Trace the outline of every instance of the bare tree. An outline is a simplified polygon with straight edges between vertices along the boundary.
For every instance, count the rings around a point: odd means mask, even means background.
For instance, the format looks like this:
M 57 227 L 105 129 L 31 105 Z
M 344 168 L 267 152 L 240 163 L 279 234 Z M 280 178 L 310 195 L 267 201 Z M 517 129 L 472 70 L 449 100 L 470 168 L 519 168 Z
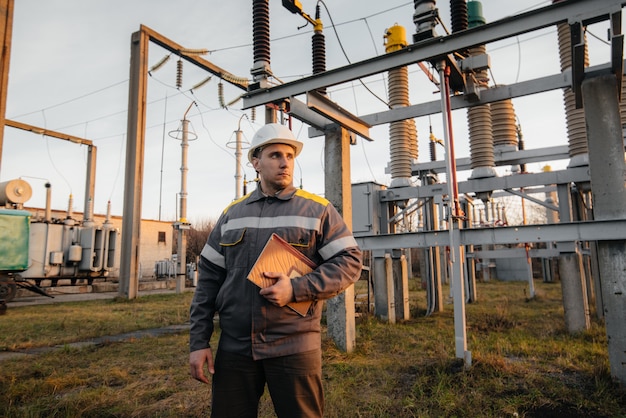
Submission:
M 209 235 L 213 229 L 216 223 L 216 221 L 212 219 L 205 219 L 193 223 L 187 233 L 187 241 L 186 258 L 187 262 L 195 262 L 199 256 L 207 241 Z M 173 252 L 177 254 L 177 243 L 174 239 Z

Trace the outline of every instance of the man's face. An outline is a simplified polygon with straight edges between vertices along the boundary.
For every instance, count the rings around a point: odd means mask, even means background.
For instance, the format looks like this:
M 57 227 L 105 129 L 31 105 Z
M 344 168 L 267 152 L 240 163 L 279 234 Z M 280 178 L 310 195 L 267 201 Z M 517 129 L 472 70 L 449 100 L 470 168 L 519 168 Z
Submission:
M 256 158 L 253 158 L 252 163 L 254 168 L 259 174 L 262 190 L 269 195 L 274 194 L 292 184 L 295 156 L 294 147 L 284 144 L 271 144 L 264 147 Z

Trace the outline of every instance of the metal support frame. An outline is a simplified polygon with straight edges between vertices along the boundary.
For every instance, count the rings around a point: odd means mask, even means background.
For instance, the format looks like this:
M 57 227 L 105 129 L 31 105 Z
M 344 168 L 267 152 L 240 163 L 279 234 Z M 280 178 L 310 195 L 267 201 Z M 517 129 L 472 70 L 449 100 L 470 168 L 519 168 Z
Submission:
M 154 43 L 218 77 L 243 90 L 247 90 L 247 81 L 193 54 L 186 54 L 187 49 L 145 26 L 140 24 L 140 30 L 131 35 L 131 52 L 127 138 L 123 219 L 122 232 L 119 295 L 130 299 L 137 298 L 139 275 L 139 259 L 141 212 L 146 120 L 146 108 L 148 65 L 148 51 L 149 41 Z
M 456 33 L 419 42 L 397 51 L 321 73 L 295 81 L 266 89 L 258 89 L 244 94 L 243 107 L 248 108 L 268 103 L 280 102 L 287 98 L 299 95 L 322 88 L 336 85 L 387 71 L 391 69 L 425 61 L 429 62 L 453 52 L 508 38 L 565 22 L 571 15 L 584 24 L 594 23 L 608 19 L 612 14 L 620 10 L 626 3 L 622 0 L 569 0 L 500 20 Z
M 614 220 L 598 220 L 592 221 L 537 225 L 528 225 L 486 228 L 465 229 L 460 231 L 460 242 L 478 245 L 517 244 L 532 243 L 556 243 L 558 248 L 560 243 L 579 241 L 599 241 L 626 240 L 626 219 L 618 219 Z M 390 248 L 411 248 L 444 247 L 450 244 L 446 231 L 423 231 L 421 232 L 410 232 L 399 234 L 391 234 L 355 237 L 360 247 L 365 250 L 382 250 Z
M 5 119 L 5 126 L 7 126 L 35 133 L 36 134 L 55 138 L 68 141 L 80 145 L 86 145 L 88 148 L 88 153 L 85 183 L 84 211 L 82 214 L 92 216 L 90 212 L 90 206 L 95 197 L 95 182 L 96 172 L 97 148 L 91 140 L 85 139 L 71 135 L 47 129 L 16 121 Z
M 491 245 L 500 243 L 525 245 L 527 259 L 532 255 L 527 245 L 534 242 L 548 242 L 559 252 L 571 254 L 576 242 L 615 240 L 622 243 L 626 238 L 626 218 L 600 222 L 570 222 L 576 218 L 565 192 L 570 190 L 570 184 L 589 183 L 589 172 L 571 168 L 559 174 L 549 173 L 467 181 L 457 187 L 454 166 L 456 159 L 448 155 L 446 159 L 447 185 L 438 184 L 381 191 L 379 196 L 382 206 L 403 198 L 436 198 L 446 194 L 451 212 L 448 217 L 449 231 L 433 231 L 360 237 L 356 238 L 363 249 L 381 252 L 393 248 L 408 248 L 449 247 L 452 261 L 452 287 L 455 300 L 455 337 L 457 358 L 462 357 L 467 365 L 471 360 L 471 353 L 466 349 L 463 305 L 456 302 L 463 299 L 463 285 L 461 263 L 462 244 Z M 452 53 L 567 22 L 572 27 L 573 63 L 571 71 L 521 83 L 513 87 L 503 87 L 486 90 L 480 97 L 461 95 L 451 98 L 442 92 L 441 102 L 433 102 L 385 111 L 372 115 L 360 116 L 359 119 L 372 126 L 441 112 L 445 115 L 455 108 L 468 107 L 519 96 L 568 87 L 574 91 L 580 103 L 582 82 L 613 72 L 621 83 L 623 68 L 623 41 L 620 22 L 621 12 L 626 2 L 621 0 L 569 0 L 466 30 L 443 37 L 417 38 L 419 42 L 397 51 L 278 86 L 250 91 L 244 95 L 244 109 L 262 104 L 281 102 L 312 91 L 337 85 L 415 63 L 426 62 L 437 64 L 446 62 L 445 58 Z M 462 230 L 454 225 L 458 224 L 457 200 L 463 186 L 469 192 L 490 194 L 495 190 L 512 190 L 527 186 L 529 182 L 535 186 L 556 185 L 560 197 L 565 197 L 559 209 L 564 224 L 474 229 Z M 587 25 L 611 19 L 612 41 L 612 62 L 600 68 L 586 69 L 580 63 L 584 47 L 581 28 Z M 311 136 L 324 132 L 332 126 L 316 126 L 309 131 Z M 431 170 L 425 163 L 414 170 L 419 174 Z M 447 142 L 446 153 L 453 152 L 454 148 Z M 445 131 L 450 127 L 444 116 Z M 623 140 L 619 147 L 623 153 Z M 444 74 L 440 72 L 441 81 Z

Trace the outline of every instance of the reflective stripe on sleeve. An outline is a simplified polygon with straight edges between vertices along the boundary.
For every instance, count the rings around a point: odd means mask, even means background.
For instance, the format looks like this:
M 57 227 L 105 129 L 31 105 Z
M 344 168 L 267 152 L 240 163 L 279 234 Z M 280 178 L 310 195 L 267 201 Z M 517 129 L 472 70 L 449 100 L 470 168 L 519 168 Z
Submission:
M 319 254 L 321 255 L 324 260 L 327 260 L 339 252 L 345 249 L 353 247 L 357 247 L 357 243 L 353 236 L 345 236 L 345 237 L 335 240 L 329 243 L 323 247 L 318 250 Z
M 209 261 L 218 266 L 225 269 L 225 259 L 223 255 L 218 252 L 206 243 L 201 253 L 201 255 Z
M 280 227 L 295 227 L 304 229 L 317 231 L 320 227 L 320 220 L 312 217 L 296 216 L 277 216 L 275 217 L 245 217 L 232 219 L 222 225 L 221 230 L 222 235 L 229 230 L 249 228 L 272 229 Z

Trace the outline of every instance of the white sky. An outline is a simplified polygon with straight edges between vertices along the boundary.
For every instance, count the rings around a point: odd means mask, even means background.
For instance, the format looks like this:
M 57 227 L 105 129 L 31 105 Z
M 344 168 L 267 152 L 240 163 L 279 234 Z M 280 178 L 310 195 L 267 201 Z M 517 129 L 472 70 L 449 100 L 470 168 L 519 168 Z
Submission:
M 207 48 L 213 52 L 204 58 L 239 76 L 249 78 L 253 63 L 252 42 L 252 0 L 217 2 L 202 0 L 16 0 L 6 118 L 92 140 L 98 151 L 94 212 L 103 214 L 110 199 L 114 215 L 122 215 L 131 34 L 145 25 L 186 48 Z M 181 128 L 183 114 L 194 100 L 196 104 L 186 116 L 197 139 L 189 143 L 187 217 L 190 221 L 215 218 L 235 196 L 235 156 L 231 144 L 239 123 L 247 141 L 264 122 L 260 107 L 254 124 L 243 114 L 241 101 L 223 110 L 218 103 L 218 78 L 190 92 L 191 87 L 209 76 L 185 61 L 182 89 L 176 89 L 176 55 L 149 78 L 143 202 L 143 218 L 176 220 L 178 208 L 177 197 L 181 187 L 181 143 L 168 135 Z M 33 197 L 26 206 L 44 207 L 45 197 L 44 182 L 51 181 L 54 209 L 67 209 L 70 193 L 74 199 L 73 210 L 83 212 L 87 147 L 6 127 L 0 174 L 0 182 L 22 177 L 33 186 Z M 341 41 L 351 63 L 384 54 L 383 37 L 385 29 L 397 23 L 405 27 L 409 43 L 414 32 L 412 0 L 349 0 L 339 1 L 325 0 Z M 509 84 L 559 72 L 556 27 L 486 46 L 491 58 L 492 83 Z M 272 72 L 284 82 L 311 74 L 311 26 L 298 30 L 306 21 L 283 8 L 280 0 L 270 0 L 271 62 Z M 561 91 L 513 100 L 528 149 L 568 144 Z M 388 185 L 390 178 L 385 172 L 389 158 L 387 124 L 371 130 L 375 142 L 359 141 L 351 150 L 352 182 L 374 181 Z M 296 184 L 312 192 L 323 194 L 323 138 L 308 138 L 307 127 L 294 120 L 294 132 L 306 144 L 295 171 Z M 385 110 L 384 105 L 356 82 L 329 89 L 330 98 L 359 116 Z M 552 1 L 522 0 L 514 1 L 482 0 L 483 10 L 487 22 L 550 4 Z M 416 64 L 409 67 L 412 104 L 437 100 L 439 94 Z M 326 38 L 327 70 L 347 65 L 325 9 L 321 8 Z M 465 109 L 453 113 L 457 157 L 469 157 Z M 588 40 L 591 65 L 608 62 L 609 46 L 591 36 Z M 420 161 L 428 161 L 429 117 L 417 118 Z M 385 74 L 362 80 L 378 95 L 387 99 Z M 150 66 L 170 53 L 151 43 L 149 53 Z M 449 3 L 440 1 L 437 5 L 446 27 L 450 28 Z M 430 117 L 435 136 L 443 138 L 441 114 Z M 242 92 L 224 82 L 225 102 L 235 99 Z M 314 16 L 316 0 L 300 0 L 306 13 Z M 588 28 L 596 36 L 606 39 L 606 24 Z M 255 177 L 251 166 L 243 165 L 248 181 Z M 539 171 L 542 165 L 530 164 L 528 171 Z

